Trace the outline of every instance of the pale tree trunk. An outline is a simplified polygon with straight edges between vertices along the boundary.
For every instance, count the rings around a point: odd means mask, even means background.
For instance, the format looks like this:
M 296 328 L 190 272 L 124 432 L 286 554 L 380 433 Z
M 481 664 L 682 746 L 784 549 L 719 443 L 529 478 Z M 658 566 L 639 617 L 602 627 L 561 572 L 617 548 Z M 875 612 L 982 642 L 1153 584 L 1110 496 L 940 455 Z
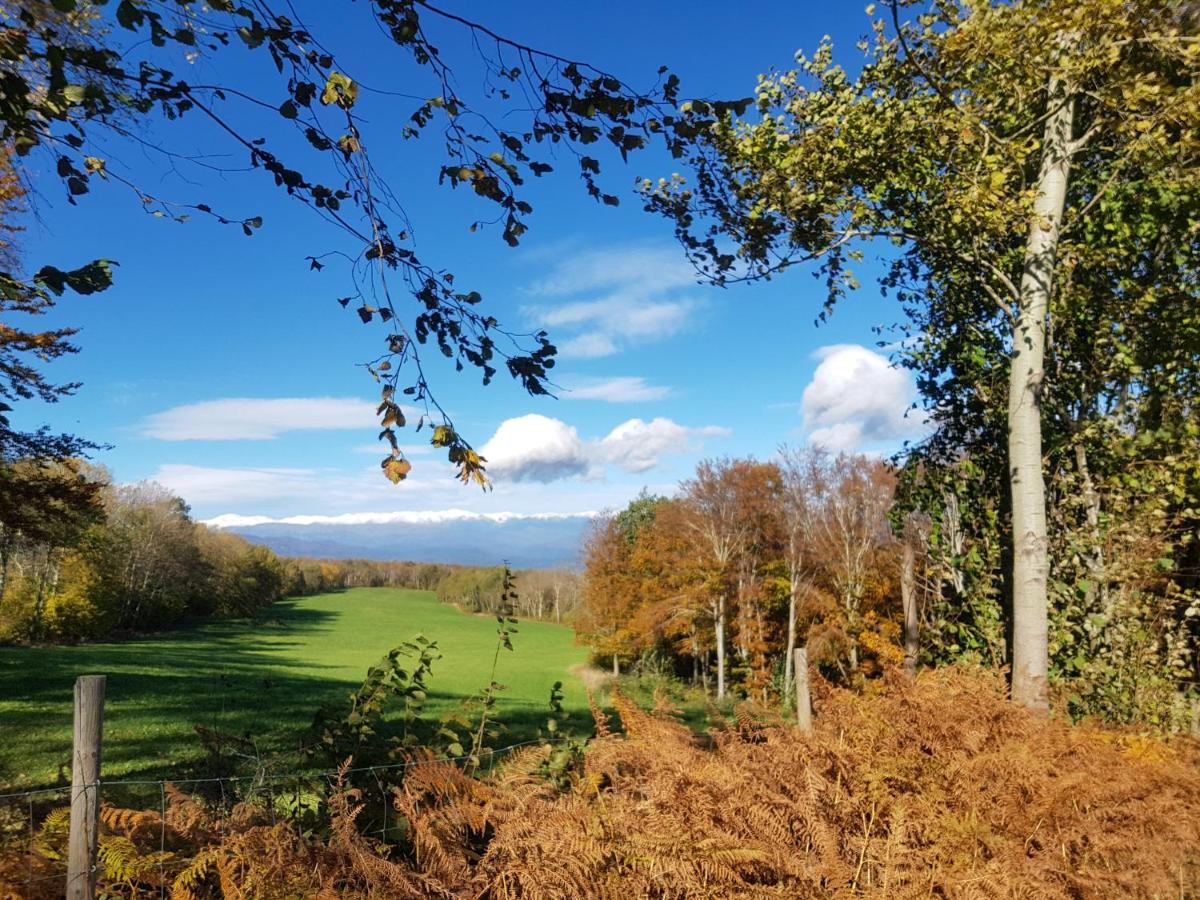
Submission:
M 1048 712 L 1048 548 L 1045 489 L 1042 467 L 1042 434 L 1040 396 L 1044 374 L 1045 326 L 1054 283 L 1055 259 L 1068 185 L 1075 100 L 1068 85 L 1053 75 L 1048 83 L 1048 109 L 1034 210 L 1026 246 L 1014 329 L 1008 403 L 1008 455 L 1014 547 L 1013 570 L 1013 647 L 1012 696 L 1014 701 L 1038 713 Z
M 1089 605 L 1098 596 L 1104 616 L 1110 616 L 1112 611 L 1105 579 L 1105 560 L 1100 523 L 1101 505 L 1100 496 L 1091 477 L 1085 447 L 1080 439 L 1075 448 L 1076 464 L 1080 476 L 1087 521 L 1092 544 L 1087 556 L 1087 566 L 1091 585 L 1085 594 Z
M 725 668 L 726 658 L 725 633 L 726 601 L 724 595 L 718 598 L 714 607 L 715 638 L 717 661 L 717 700 L 723 699 L 725 695 Z
M 784 691 L 785 697 L 790 696 L 793 683 L 794 663 L 793 659 L 796 642 L 796 611 L 800 580 L 797 573 L 793 572 L 790 576 L 787 635 L 787 641 L 785 655 Z
M 910 540 L 905 540 L 902 546 L 902 561 L 900 582 L 904 619 L 904 645 L 905 649 L 904 668 L 909 675 L 915 674 L 919 651 L 919 629 L 915 577 L 915 551 Z
M 615 653 L 614 653 L 612 661 L 613 672 L 611 673 L 615 676 L 620 676 L 619 656 Z

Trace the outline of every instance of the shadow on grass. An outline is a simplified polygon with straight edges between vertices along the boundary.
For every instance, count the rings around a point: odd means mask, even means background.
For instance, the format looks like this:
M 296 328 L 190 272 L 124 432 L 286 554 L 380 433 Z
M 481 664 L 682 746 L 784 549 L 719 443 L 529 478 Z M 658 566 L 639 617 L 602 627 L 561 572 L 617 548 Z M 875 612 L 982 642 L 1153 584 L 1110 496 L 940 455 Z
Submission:
M 162 773 L 204 752 L 194 728 L 198 725 L 241 736 L 264 738 L 263 752 L 278 752 L 299 723 L 306 726 L 321 703 L 344 697 L 354 684 L 321 672 L 329 667 L 310 664 L 298 669 L 281 652 L 302 644 L 299 634 L 319 630 L 334 614 L 280 604 L 276 623 L 218 622 L 196 629 L 113 643 L 41 648 L 0 648 L 0 716 L 4 723 L 0 747 L 0 790 L 49 785 L 67 777 L 72 725 L 74 680 L 81 674 L 103 673 L 107 676 L 103 768 L 107 776 L 125 778 Z
M 105 780 L 189 779 L 250 773 L 261 765 L 280 773 L 324 768 L 334 761 L 306 759 L 300 754 L 314 716 L 323 705 L 348 710 L 347 700 L 366 670 L 348 679 L 345 672 L 308 661 L 301 664 L 286 651 L 309 644 L 337 615 L 284 601 L 274 606 L 269 620 L 209 622 L 198 628 L 115 642 L 67 647 L 0 649 L 0 792 L 61 784 L 69 780 L 74 680 L 81 674 L 102 673 L 107 676 L 103 769 Z M 535 739 L 547 724 L 549 705 L 500 692 L 492 716 L 501 733 L 486 742 L 495 749 Z M 426 720 L 431 723 L 463 702 L 460 694 L 436 690 L 439 678 L 454 662 L 445 658 L 433 667 Z M 195 726 L 223 734 L 220 758 L 206 751 Z M 402 713 L 398 703 L 386 713 L 380 732 L 384 737 L 400 733 Z M 564 726 L 578 734 L 591 734 L 591 718 L 577 712 Z M 462 707 L 471 720 L 478 722 L 478 704 Z M 548 676 L 544 687 L 547 700 L 554 678 Z

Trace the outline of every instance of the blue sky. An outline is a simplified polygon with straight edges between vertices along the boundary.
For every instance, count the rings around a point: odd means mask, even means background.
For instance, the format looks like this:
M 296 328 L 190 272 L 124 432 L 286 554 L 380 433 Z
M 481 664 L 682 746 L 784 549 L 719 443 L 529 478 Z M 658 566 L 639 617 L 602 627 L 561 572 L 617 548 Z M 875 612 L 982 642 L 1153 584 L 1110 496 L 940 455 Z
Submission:
M 254 172 L 216 176 L 127 145 L 112 145 L 109 163 L 146 187 L 181 200 L 205 202 L 234 216 L 263 215 L 264 225 L 253 237 L 197 219 L 182 225 L 147 216 L 127 190 L 106 185 L 69 207 L 52 171 L 35 179 L 40 195 L 22 250 L 29 265 L 75 265 L 100 255 L 120 262 L 115 287 L 100 296 L 65 299 L 55 321 L 80 326 L 81 353 L 51 366 L 55 378 L 85 383 L 78 395 L 50 407 L 24 403 L 17 420 L 29 427 L 44 422 L 114 446 L 96 456 L 122 481 L 157 479 L 183 495 L 200 519 L 228 513 L 273 517 L 397 511 L 574 512 L 620 506 L 643 486 L 666 492 L 705 455 L 772 455 L 779 444 L 815 439 L 837 449 L 889 450 L 914 433 L 911 381 L 874 352 L 878 327 L 899 317 L 864 269 L 863 288 L 820 327 L 813 325 L 823 297 L 820 283 L 801 270 L 769 283 L 722 290 L 696 284 L 666 222 L 643 213 L 632 190 L 635 176 L 670 175 L 670 161 L 652 154 L 608 162 L 603 184 L 624 201 L 616 210 L 590 201 L 568 165 L 530 187 L 531 229 L 518 249 L 507 248 L 496 231 L 467 232 L 484 207 L 437 184 L 437 146 L 398 140 L 399 125 L 416 105 L 408 99 L 374 97 L 361 101 L 373 150 L 413 221 L 418 250 L 427 262 L 452 269 L 462 287 L 481 291 L 490 312 L 512 328 L 547 327 L 562 352 L 554 377 L 565 389 L 557 399 L 532 398 L 501 376 L 486 389 L 473 376 L 438 370 L 437 391 L 461 431 L 490 458 L 496 489 L 488 495 L 456 483 L 443 459 L 425 451 L 425 433 L 405 436 L 415 470 L 396 488 L 381 478 L 372 405 L 378 390 L 358 364 L 376 353 L 380 334 L 334 301 L 349 291 L 342 271 L 309 272 L 305 256 L 340 247 L 341 237 Z M 811 49 L 827 33 L 851 62 L 869 21 L 856 3 L 609 2 L 598 7 L 530 0 L 503 6 L 447 1 L 447 8 L 479 19 L 520 40 L 594 63 L 635 83 L 650 84 L 663 63 L 681 76 L 685 95 L 746 96 L 759 73 L 788 66 L 797 48 Z M 380 40 L 360 4 L 306 1 L 295 4 L 365 84 L 427 97 L 435 90 Z M 226 166 L 243 159 L 198 119 L 185 120 L 146 133 L 179 151 L 211 155 Z M 232 76 L 282 100 L 282 87 L 253 60 L 235 52 L 195 63 L 197 72 L 228 81 Z M 240 114 L 244 127 L 275 137 L 285 125 L 268 111 Z M 454 31 L 438 28 L 449 59 L 468 51 Z M 463 92 L 474 93 L 470 65 L 462 67 Z

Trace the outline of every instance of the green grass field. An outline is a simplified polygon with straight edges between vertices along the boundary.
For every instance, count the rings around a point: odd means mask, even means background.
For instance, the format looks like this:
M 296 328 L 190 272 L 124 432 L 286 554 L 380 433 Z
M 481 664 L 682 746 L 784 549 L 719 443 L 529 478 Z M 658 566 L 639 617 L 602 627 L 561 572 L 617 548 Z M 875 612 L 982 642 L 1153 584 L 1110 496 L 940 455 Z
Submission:
M 488 684 L 496 641 L 496 624 L 493 618 L 470 616 L 437 601 L 432 593 L 389 589 L 356 589 L 277 603 L 269 612 L 268 622 L 225 621 L 142 639 L 68 647 L 36 648 L 0 647 L 0 791 L 53 783 L 70 756 L 73 682 L 77 675 L 99 673 L 108 675 L 103 766 L 104 778 L 163 777 L 195 764 L 204 754 L 194 728 L 198 723 L 230 734 L 252 734 L 266 753 L 284 752 L 297 746 L 315 711 L 325 701 L 342 701 L 360 684 L 367 669 L 393 647 L 419 633 L 436 642 L 443 658 L 434 664 L 428 715 L 435 718 Z M 571 629 L 545 622 L 520 622 L 514 653 L 501 652 L 497 681 L 508 686 L 497 702 L 497 716 L 508 728 L 499 746 L 530 738 L 546 718 L 550 688 L 556 680 L 564 681 L 569 711 L 586 710 L 583 687 L 568 671 L 586 660 L 586 649 L 575 644 Z

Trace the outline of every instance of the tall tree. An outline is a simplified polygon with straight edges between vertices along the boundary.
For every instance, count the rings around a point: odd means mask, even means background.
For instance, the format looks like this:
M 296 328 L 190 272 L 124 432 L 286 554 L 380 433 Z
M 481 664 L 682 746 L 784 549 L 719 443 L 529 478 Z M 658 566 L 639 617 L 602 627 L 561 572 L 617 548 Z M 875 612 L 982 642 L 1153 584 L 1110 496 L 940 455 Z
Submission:
M 697 546 L 711 567 L 710 590 L 717 668 L 717 699 L 724 699 L 727 687 L 727 658 L 730 611 L 730 579 L 734 563 L 745 549 L 753 531 L 753 522 L 745 513 L 739 489 L 737 468 L 740 461 L 727 459 L 701 461 L 693 477 L 682 484 L 682 494 L 688 509 L 688 526 L 695 538 Z
M 1047 527 L 1043 431 L 1050 374 L 1044 368 L 1047 334 L 1057 306 L 1087 302 L 1067 287 L 1076 267 L 1128 198 L 1147 192 L 1195 200 L 1200 142 L 1200 102 L 1195 77 L 1200 51 L 1180 7 L 1155 0 L 1032 0 L 974 3 L 939 0 L 909 22 L 909 0 L 890 0 L 887 19 L 876 20 L 866 63 L 855 77 L 836 64 L 828 41 L 794 70 L 764 79 L 758 87 L 758 121 L 728 119 L 700 135 L 690 156 L 697 178 L 645 185 L 648 206 L 673 218 L 682 241 L 698 265 L 717 281 L 767 277 L 797 262 L 816 262 L 828 280 L 828 307 L 856 284 L 850 265 L 890 241 L 898 248 L 885 286 L 898 288 L 904 302 L 920 305 L 922 296 L 954 296 L 945 325 L 975 357 L 994 347 L 1002 356 L 1007 481 L 1013 546 L 1011 563 L 1013 698 L 1035 711 L 1048 707 Z M 1159 236 L 1142 229 L 1122 227 L 1107 239 L 1115 267 L 1137 270 Z M 998 343 L 971 329 L 982 306 L 1008 335 Z M 925 381 L 934 409 L 956 406 L 938 386 L 953 368 Z M 1195 273 L 1195 227 L 1186 236 L 1185 268 Z M 699 105 L 701 119 L 714 111 Z
M 850 662 L 852 670 L 858 667 L 858 636 L 860 629 L 860 611 L 872 567 L 877 564 L 877 551 L 891 540 L 888 517 L 893 498 L 894 478 L 885 463 L 862 456 L 839 454 L 829 465 L 825 489 L 819 496 L 815 540 L 831 582 L 839 597 L 850 637 Z
M 785 694 L 792 689 L 794 657 L 797 640 L 797 612 L 802 591 L 817 573 L 817 536 L 823 497 L 828 485 L 829 454 L 818 446 L 794 448 L 784 446 L 780 451 L 783 489 L 781 498 L 782 514 L 786 534 L 785 556 L 788 573 L 789 593 L 785 655 Z

